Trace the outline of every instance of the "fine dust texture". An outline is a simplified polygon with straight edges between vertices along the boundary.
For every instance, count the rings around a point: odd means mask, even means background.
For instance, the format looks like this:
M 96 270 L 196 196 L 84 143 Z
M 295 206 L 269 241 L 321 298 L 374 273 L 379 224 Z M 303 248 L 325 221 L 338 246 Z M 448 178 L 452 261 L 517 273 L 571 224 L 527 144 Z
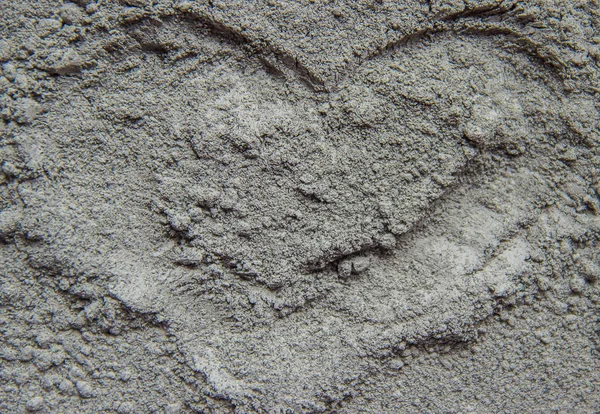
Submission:
M 600 131 L 600 6 L 594 2 L 512 1 L 221 1 L 77 0 L 70 2 L 0 2 L 0 412 L 234 413 L 593 412 L 600 407 Z

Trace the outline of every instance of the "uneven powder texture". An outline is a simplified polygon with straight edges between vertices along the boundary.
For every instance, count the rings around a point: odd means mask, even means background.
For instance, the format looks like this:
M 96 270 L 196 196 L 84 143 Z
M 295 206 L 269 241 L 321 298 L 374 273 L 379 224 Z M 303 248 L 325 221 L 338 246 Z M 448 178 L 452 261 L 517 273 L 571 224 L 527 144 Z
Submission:
M 600 4 L 594 1 L 195 1 L 142 0 L 53 2 L 0 2 L 0 412 L 232 413 L 597 412 L 600 402 L 600 106 Z

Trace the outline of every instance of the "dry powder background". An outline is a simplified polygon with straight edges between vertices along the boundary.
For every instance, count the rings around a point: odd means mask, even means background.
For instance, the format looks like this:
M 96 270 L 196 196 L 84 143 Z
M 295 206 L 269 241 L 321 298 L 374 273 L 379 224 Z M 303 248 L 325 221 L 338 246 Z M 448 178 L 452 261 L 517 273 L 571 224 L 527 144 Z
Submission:
M 0 9 L 0 412 L 235 413 L 530 412 L 597 412 L 600 406 L 600 160 L 599 156 L 600 4 L 595 1 L 386 1 L 232 1 L 102 0 L 1 2 Z

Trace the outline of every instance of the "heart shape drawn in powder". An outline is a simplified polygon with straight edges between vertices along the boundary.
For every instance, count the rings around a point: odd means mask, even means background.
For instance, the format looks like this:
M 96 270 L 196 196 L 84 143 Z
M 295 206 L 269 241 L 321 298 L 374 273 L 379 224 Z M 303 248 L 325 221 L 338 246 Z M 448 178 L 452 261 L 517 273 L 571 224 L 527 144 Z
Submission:
M 523 108 L 523 94 L 530 86 L 523 78 L 519 90 L 507 84 L 507 75 L 518 77 L 514 69 L 500 58 L 476 60 L 482 49 L 493 50 L 492 40 L 482 38 L 478 47 L 471 46 L 467 40 L 441 36 L 441 41 L 429 41 L 423 54 L 421 42 L 366 63 L 331 93 L 312 93 L 265 72 L 257 60 L 250 64 L 247 55 L 232 55 L 211 66 L 203 66 L 203 73 L 185 80 L 179 88 L 160 89 L 164 100 L 190 109 L 172 107 L 164 118 L 177 132 L 178 137 L 189 144 L 197 160 L 186 160 L 163 170 L 158 178 L 162 197 L 155 205 L 165 216 L 180 241 L 171 255 L 173 261 L 203 274 L 234 274 L 238 284 L 250 290 L 263 287 L 264 298 L 272 307 L 287 313 L 331 290 L 333 286 L 362 272 L 373 256 L 384 256 L 396 246 L 397 238 L 405 234 L 431 210 L 431 205 L 451 189 L 482 149 L 519 147 L 531 130 Z M 153 43 L 173 30 L 170 26 L 157 30 L 144 25 L 134 31 L 144 42 Z

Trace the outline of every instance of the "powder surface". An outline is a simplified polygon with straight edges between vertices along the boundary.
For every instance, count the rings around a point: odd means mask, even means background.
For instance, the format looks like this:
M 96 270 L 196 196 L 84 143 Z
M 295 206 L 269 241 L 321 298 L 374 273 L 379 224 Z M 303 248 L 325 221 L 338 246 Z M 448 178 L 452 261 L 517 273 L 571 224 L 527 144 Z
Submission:
M 447 1 L 321 1 L 195 2 L 131 0 L 100 2 L 80 0 L 73 3 L 1 2 L 0 33 L 0 359 L 0 412 L 299 412 L 593 412 L 600 404 L 600 370 L 598 329 L 600 262 L 600 174 L 598 109 L 599 9 L 593 2 Z

